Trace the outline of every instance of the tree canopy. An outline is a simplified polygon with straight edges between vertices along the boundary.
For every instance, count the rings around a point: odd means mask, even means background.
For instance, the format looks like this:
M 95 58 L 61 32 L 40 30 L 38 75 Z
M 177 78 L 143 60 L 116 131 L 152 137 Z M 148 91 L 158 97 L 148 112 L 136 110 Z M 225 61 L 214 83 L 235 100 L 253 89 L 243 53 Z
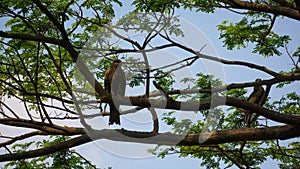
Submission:
M 2 0 L 0 7 L 1 28 L 0 33 L 0 79 L 1 101 L 0 120 L 1 128 L 0 145 L 1 151 L 0 162 L 8 162 L 7 165 L 22 168 L 33 166 L 41 168 L 51 166 L 55 168 L 65 163 L 71 168 L 95 168 L 91 162 L 75 152 L 72 148 L 96 140 L 105 139 L 113 141 L 152 144 L 159 145 L 148 152 L 163 158 L 167 155 L 176 153 L 183 157 L 191 157 L 201 159 L 201 165 L 207 168 L 220 168 L 221 163 L 225 167 L 250 168 L 258 168 L 266 161 L 271 159 L 278 162 L 280 168 L 300 167 L 300 98 L 299 89 L 300 71 L 300 46 L 292 49 L 288 46 L 294 39 L 287 33 L 279 33 L 274 30 L 278 20 L 287 19 L 300 22 L 300 5 L 298 0 L 258 0 L 252 1 L 230 0 L 176 0 L 163 1 L 159 0 L 135 0 L 130 2 L 134 9 L 116 18 L 117 8 L 121 10 L 126 2 L 116 0 L 102 1 L 89 0 L 51 1 L 30 0 L 21 3 L 16 0 Z M 208 44 L 201 44 L 201 39 L 197 39 L 197 33 L 183 27 L 193 25 L 183 24 L 176 14 L 177 10 L 189 10 L 194 13 L 205 13 L 213 16 L 217 10 L 227 10 L 240 17 L 238 21 L 225 20 L 217 25 L 220 40 L 227 51 L 246 49 L 250 52 L 243 55 L 255 55 L 269 59 L 279 56 L 285 58 L 286 63 L 277 62 L 276 64 L 291 64 L 287 70 L 277 70 L 257 62 L 243 61 L 238 58 L 231 60 L 222 55 L 211 52 Z M 115 59 L 120 59 L 126 78 L 126 96 L 113 96 L 104 89 L 104 73 Z M 232 76 L 223 72 L 232 67 L 237 67 L 241 70 L 246 68 L 251 71 L 265 74 L 249 81 L 226 82 L 226 77 Z M 121 104 L 121 126 L 108 127 L 109 104 Z M 198 44 L 197 48 L 187 42 L 184 38 L 190 38 Z M 277 98 L 273 95 L 281 92 L 283 97 Z M 192 113 L 192 118 L 185 114 Z M 140 118 L 141 111 L 144 117 Z M 261 93 L 255 94 L 260 89 Z

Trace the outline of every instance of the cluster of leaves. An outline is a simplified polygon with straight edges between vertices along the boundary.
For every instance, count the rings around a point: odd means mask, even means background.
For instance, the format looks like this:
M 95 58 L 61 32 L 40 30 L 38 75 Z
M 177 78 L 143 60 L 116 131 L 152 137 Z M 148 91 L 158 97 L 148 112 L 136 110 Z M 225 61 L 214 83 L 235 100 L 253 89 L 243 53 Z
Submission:
M 136 11 L 149 12 L 159 12 L 164 13 L 172 11 L 175 8 L 179 8 L 180 6 L 180 5 L 177 1 L 173 0 L 166 0 L 168 1 L 160 0 L 150 0 L 144 1 L 135 0 L 132 4 L 136 6 Z
M 168 73 L 162 70 L 157 70 L 156 72 L 155 70 L 154 76 L 155 80 L 159 86 L 160 85 L 163 89 L 163 90 L 168 91 L 174 90 L 173 85 L 175 82 L 175 81 L 171 73 Z
M 23 169 L 32 168 L 40 169 L 49 168 L 58 169 L 62 167 L 62 166 L 67 169 L 93 169 L 96 167 L 95 166 L 91 164 L 91 162 L 87 160 L 73 150 L 63 150 L 65 151 L 56 152 L 52 154 L 38 157 L 36 158 L 24 160 L 15 161 L 11 161 L 6 164 L 4 168 L 8 168 L 10 167 Z M 22 152 L 30 150 L 31 147 L 41 148 L 49 146 L 66 140 L 69 137 L 63 136 L 49 136 L 51 137 L 47 140 L 37 141 L 32 141 L 27 143 L 21 144 L 17 144 L 13 145 L 13 152 Z
M 188 78 L 184 78 L 180 81 L 187 85 L 187 88 L 183 90 L 203 89 L 208 89 L 221 87 L 223 84 L 221 80 L 219 79 L 215 79 L 213 75 L 207 75 L 203 73 L 197 73 L 194 78 L 186 77 Z M 208 98 L 211 97 L 211 93 L 195 93 L 197 94 L 183 95 L 182 98 L 186 98 L 189 100 L 203 100 Z
M 207 126 L 211 126 L 211 124 L 216 124 L 216 119 L 220 119 L 221 115 L 220 109 L 212 109 L 210 110 L 201 111 L 201 113 L 202 117 L 206 123 L 204 123 L 199 120 L 195 121 L 195 123 L 190 119 L 184 119 L 180 121 L 179 121 L 175 117 L 175 116 L 177 112 L 175 111 L 168 112 L 163 114 L 162 120 L 168 125 L 172 126 L 173 132 L 176 134 L 199 133 L 205 130 L 207 131 Z M 186 84 L 187 84 L 187 88 L 182 90 L 202 89 L 209 89 L 213 87 L 220 87 L 222 84 L 221 80 L 217 79 L 216 79 L 211 75 L 206 75 L 202 73 L 199 73 L 195 75 L 198 78 L 185 78 L 180 81 Z M 184 99 L 188 101 L 201 99 L 200 101 L 204 99 L 207 99 L 211 97 L 211 93 L 198 93 L 194 94 L 189 94 L 174 96 L 178 98 Z M 165 84 L 173 83 L 172 79 L 164 79 Z
M 239 22 L 235 23 L 231 23 L 227 20 L 223 21 L 219 26 L 218 24 L 218 29 L 220 32 L 220 38 L 223 39 L 224 44 L 230 51 L 234 48 L 240 49 L 241 48 L 246 48 L 250 44 L 255 44 L 254 48 L 253 53 L 258 53 L 262 55 L 267 57 L 275 55 L 280 55 L 282 54 L 279 49 L 285 46 L 290 41 L 290 37 L 286 35 L 280 36 L 272 31 L 271 32 L 272 26 L 272 22 L 276 19 L 269 14 L 260 12 L 261 13 L 255 13 L 249 12 L 249 14 L 242 18 Z
M 57 88 L 60 87 L 62 91 L 66 90 L 59 84 L 62 84 L 57 72 L 56 69 L 49 69 L 49 67 L 55 67 L 53 60 L 65 64 L 61 64 L 62 69 L 68 69 L 70 58 L 65 50 L 50 45 L 45 47 L 40 43 L 29 41 L 24 41 L 16 39 L 9 40 L 2 40 L 1 47 L 1 82 L 5 83 L 9 83 L 19 90 L 9 90 L 10 86 L 3 85 L 2 87 L 5 94 L 14 96 L 37 92 L 52 95 L 58 95 Z M 15 33 L 21 33 L 29 35 L 45 35 L 49 37 L 59 37 L 56 33 L 56 29 L 53 25 L 49 25 L 45 16 L 39 9 L 30 2 L 28 2 L 21 4 L 16 1 L 2 1 L 1 8 L 3 10 L 11 11 L 8 13 L 2 13 L 0 10 L 1 16 L 16 16 L 7 20 L 4 26 L 5 26 L 8 32 Z M 62 7 L 67 4 L 63 3 L 49 3 L 49 10 L 58 18 L 62 18 L 65 14 Z M 33 96 L 27 96 L 23 98 L 29 102 L 34 102 L 36 98 Z M 40 91 L 46 88 L 50 89 L 47 91 Z M 7 88 L 10 92 L 5 92 Z
M 183 33 L 180 28 L 179 19 L 178 17 L 171 15 L 167 15 L 152 12 L 148 13 L 142 13 L 137 11 L 133 11 L 129 13 L 128 13 L 118 20 L 117 25 L 116 23 L 117 28 L 121 29 L 127 32 L 140 33 L 145 33 L 146 36 L 148 33 L 152 33 L 156 34 L 161 32 L 162 30 L 166 32 L 170 35 L 183 36 Z
M 131 57 L 127 57 L 125 60 L 126 63 L 123 64 L 123 69 L 125 73 L 126 77 L 126 79 L 128 82 L 128 84 L 130 87 L 139 86 L 143 84 L 145 84 L 144 78 L 146 67 L 144 63 L 138 58 Z
M 87 0 L 85 1 L 80 2 L 82 3 L 76 2 L 74 2 L 75 6 L 69 9 L 73 20 L 70 28 L 67 28 L 68 31 L 73 32 L 70 35 L 73 44 L 79 48 L 81 48 L 86 42 L 90 41 L 91 37 L 96 36 L 93 34 L 98 34 L 97 39 L 103 37 L 99 35 L 100 32 L 101 34 L 101 26 L 106 25 L 104 24 L 109 24 L 115 16 L 115 15 L 113 8 L 115 3 L 119 6 L 123 6 L 121 2 L 117 0 L 103 1 L 91 0 Z M 94 11 L 90 13 L 89 13 L 83 12 L 84 11 Z M 104 38 L 107 38 L 107 35 L 105 35 Z
M 286 96 L 281 98 L 279 101 L 274 101 L 272 105 L 273 105 L 274 110 L 278 111 L 284 114 L 288 114 L 299 115 L 300 113 L 300 95 L 295 92 L 290 93 L 286 94 Z
M 300 61 L 300 48 L 299 46 L 293 54 L 292 53 L 291 59 L 294 65 L 294 66 L 291 71 L 291 73 L 300 73 L 300 69 L 299 65 Z
M 200 12 L 199 11 L 203 12 L 210 13 L 214 12 L 216 6 L 219 6 L 219 2 L 216 0 L 208 0 L 210 1 L 204 0 L 188 0 L 190 1 L 182 0 L 170 0 L 166 1 L 162 0 L 151 0 L 143 1 L 135 0 L 132 4 L 136 6 L 136 10 L 141 11 L 148 12 L 150 11 L 167 13 L 174 10 L 176 8 L 191 9 L 189 10 L 196 9 L 196 12 Z

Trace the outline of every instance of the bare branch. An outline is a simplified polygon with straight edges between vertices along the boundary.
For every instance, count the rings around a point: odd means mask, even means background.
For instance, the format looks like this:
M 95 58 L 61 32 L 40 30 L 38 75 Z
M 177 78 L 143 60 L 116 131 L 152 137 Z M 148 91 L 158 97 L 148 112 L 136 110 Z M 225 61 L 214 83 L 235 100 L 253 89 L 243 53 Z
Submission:
M 165 36 L 161 34 L 159 35 L 164 38 L 164 39 L 168 41 L 172 44 L 184 50 L 193 54 L 194 54 L 201 59 L 201 58 L 206 59 L 217 62 L 230 65 L 235 65 L 244 66 L 262 71 L 275 77 L 281 75 L 269 69 L 264 66 L 261 66 L 259 65 L 246 62 L 239 61 L 235 61 L 227 60 L 212 56 L 208 55 L 202 54 L 198 51 L 193 50 L 193 49 L 181 44 L 174 41 L 168 37 Z
M 217 146 L 217 149 L 227 158 L 233 163 L 241 169 L 244 169 L 243 165 L 241 164 L 236 160 L 232 157 L 225 151 L 219 146 Z
M 287 54 L 292 62 L 296 69 L 298 69 L 298 62 L 295 61 L 289 51 L 287 45 L 285 45 L 285 50 Z
M 45 132 L 49 134 L 69 135 L 73 135 L 84 134 L 84 132 L 82 128 L 68 127 L 64 126 L 64 127 L 52 124 L 48 124 L 46 123 L 29 120 L 22 119 L 8 118 L 1 118 L 0 120 L 0 124 L 18 127 L 29 128 L 34 129 Z
M 28 133 L 12 138 L 11 140 L 10 140 L 0 143 L 0 147 L 4 147 L 5 146 L 10 145 L 17 141 L 26 139 L 34 136 L 41 135 L 48 135 L 49 133 L 41 131 L 36 131 Z

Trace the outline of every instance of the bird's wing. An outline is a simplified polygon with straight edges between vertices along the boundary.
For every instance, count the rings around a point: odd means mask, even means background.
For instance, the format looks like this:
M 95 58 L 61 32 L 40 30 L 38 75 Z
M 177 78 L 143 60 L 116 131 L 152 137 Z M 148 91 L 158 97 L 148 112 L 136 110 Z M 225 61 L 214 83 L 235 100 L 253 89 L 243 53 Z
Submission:
M 112 93 L 115 95 L 121 96 L 125 96 L 126 82 L 125 74 L 123 70 L 122 71 L 120 64 L 116 70 L 115 70 L 112 80 Z
M 111 71 L 111 67 L 109 68 L 105 71 L 104 84 L 104 86 L 105 90 L 109 92 L 110 94 L 111 90 L 111 79 L 110 75 Z

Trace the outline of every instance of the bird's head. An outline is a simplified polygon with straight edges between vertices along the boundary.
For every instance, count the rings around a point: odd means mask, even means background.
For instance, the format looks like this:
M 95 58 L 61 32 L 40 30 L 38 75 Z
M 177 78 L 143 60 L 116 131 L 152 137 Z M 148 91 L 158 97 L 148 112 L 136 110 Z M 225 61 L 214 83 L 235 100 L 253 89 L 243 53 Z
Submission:
M 261 84 L 257 84 L 254 86 L 254 90 L 256 90 L 260 87 L 258 86 L 261 86 Z M 256 82 L 260 82 L 263 81 L 259 78 L 258 78 L 254 81 Z
M 258 78 L 254 81 L 256 82 L 260 82 L 263 81 L 259 78 Z M 257 83 L 256 86 L 262 85 L 260 84 L 258 85 Z
M 260 82 L 263 81 L 259 78 L 258 78 L 254 81 L 256 82 Z

